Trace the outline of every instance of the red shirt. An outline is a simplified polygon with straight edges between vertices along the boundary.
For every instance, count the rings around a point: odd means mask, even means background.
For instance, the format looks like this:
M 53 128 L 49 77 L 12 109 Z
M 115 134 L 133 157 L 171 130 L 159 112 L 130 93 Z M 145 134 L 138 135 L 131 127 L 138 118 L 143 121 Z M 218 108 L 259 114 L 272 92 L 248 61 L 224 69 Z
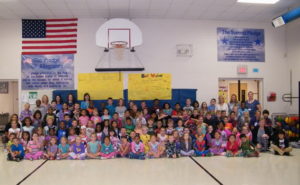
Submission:
M 238 142 L 236 140 L 232 145 L 232 143 L 228 141 L 227 143 L 226 150 L 229 151 L 230 151 L 234 154 L 238 152 L 239 148 Z

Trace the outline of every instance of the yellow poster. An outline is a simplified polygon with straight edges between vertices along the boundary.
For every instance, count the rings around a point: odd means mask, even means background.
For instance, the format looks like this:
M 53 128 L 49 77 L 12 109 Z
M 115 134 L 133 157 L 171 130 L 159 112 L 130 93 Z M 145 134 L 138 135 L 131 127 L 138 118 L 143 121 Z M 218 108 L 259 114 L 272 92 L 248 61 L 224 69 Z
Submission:
M 108 98 L 109 97 L 113 97 L 111 98 L 116 99 L 123 98 L 123 73 L 80 73 L 78 76 L 78 99 L 83 101 L 83 97 L 84 93 L 89 93 L 92 99 L 95 100 L 103 100 Z
M 172 99 L 171 77 L 171 74 L 165 73 L 149 73 L 145 74 L 129 74 L 128 79 L 128 99 L 131 100 L 151 100 L 155 99 L 166 100 Z

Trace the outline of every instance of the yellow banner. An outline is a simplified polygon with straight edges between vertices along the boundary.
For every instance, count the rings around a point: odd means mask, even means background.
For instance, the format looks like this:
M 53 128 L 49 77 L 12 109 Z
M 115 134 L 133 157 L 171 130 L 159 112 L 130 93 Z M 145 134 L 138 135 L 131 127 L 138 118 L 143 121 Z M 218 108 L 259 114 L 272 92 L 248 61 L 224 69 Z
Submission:
M 129 74 L 128 79 L 128 99 L 131 100 L 151 100 L 155 99 L 166 100 L 172 99 L 171 77 L 171 74 L 165 73 L 149 73 L 145 74 Z
M 109 97 L 113 97 L 111 98 L 116 99 L 123 98 L 123 73 L 80 73 L 78 76 L 78 99 L 83 101 L 83 97 L 84 93 L 89 93 L 92 99 L 95 100 L 103 100 L 108 98 Z

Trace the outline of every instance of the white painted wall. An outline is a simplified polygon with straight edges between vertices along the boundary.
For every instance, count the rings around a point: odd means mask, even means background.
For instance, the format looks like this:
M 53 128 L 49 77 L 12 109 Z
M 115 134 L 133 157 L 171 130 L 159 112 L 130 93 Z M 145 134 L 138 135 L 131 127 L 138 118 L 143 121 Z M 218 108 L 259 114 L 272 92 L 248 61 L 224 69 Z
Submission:
M 270 90 L 277 92 L 278 98 L 289 90 L 289 68 L 287 64 L 285 28 L 274 29 L 270 23 L 223 22 L 215 21 L 173 20 L 135 19 L 133 21 L 140 27 L 143 33 L 144 44 L 136 49 L 137 54 L 143 63 L 147 73 L 172 73 L 173 77 L 172 84 L 173 88 L 198 88 L 198 101 L 207 101 L 218 94 L 218 78 L 237 78 L 241 76 L 236 74 L 236 66 L 241 63 L 235 63 L 217 62 L 217 48 L 216 27 L 222 27 L 253 28 L 261 28 L 265 29 L 265 37 L 266 63 L 247 63 L 249 71 L 248 75 L 241 77 L 245 78 L 264 78 L 264 106 L 272 112 L 286 112 L 290 110 L 289 104 L 282 102 L 281 97 L 275 102 L 266 102 L 266 96 Z M 20 79 L 21 30 L 21 20 L 15 20 L 13 21 L 0 21 L 0 79 Z M 95 46 L 95 34 L 97 30 L 105 20 L 101 19 L 79 19 L 78 42 L 78 52 L 75 58 L 75 74 L 94 72 L 94 69 L 102 53 L 102 49 Z M 176 44 L 193 44 L 194 56 L 191 58 L 182 58 L 176 57 Z M 261 69 L 259 73 L 252 73 L 253 67 Z M 125 89 L 127 86 L 127 77 L 125 74 Z M 77 88 L 77 76 L 75 76 L 76 81 L 75 85 Z
M 289 66 L 289 68 L 292 72 L 292 95 L 296 97 L 298 96 L 299 91 L 298 87 L 298 83 L 300 80 L 300 19 L 297 20 L 288 24 L 286 29 L 287 47 L 287 54 Z M 290 112 L 293 113 L 298 113 L 298 106 L 299 104 L 298 99 L 294 99 L 292 104 L 290 107 Z
M 0 94 L 0 113 L 9 113 L 10 115 L 14 113 L 16 111 L 18 111 L 18 107 L 16 105 L 16 100 L 18 96 L 18 85 L 16 81 L 8 81 L 9 85 L 8 86 L 8 94 Z

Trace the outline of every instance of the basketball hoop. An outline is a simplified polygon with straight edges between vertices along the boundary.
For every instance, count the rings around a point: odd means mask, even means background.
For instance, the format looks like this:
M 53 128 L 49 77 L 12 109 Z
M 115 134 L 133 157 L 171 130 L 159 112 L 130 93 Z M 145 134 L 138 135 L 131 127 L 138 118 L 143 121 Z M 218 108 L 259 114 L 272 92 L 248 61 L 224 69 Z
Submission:
M 123 41 L 114 41 L 110 43 L 117 60 L 122 60 L 123 58 L 124 49 L 125 49 L 128 43 L 129 42 Z

